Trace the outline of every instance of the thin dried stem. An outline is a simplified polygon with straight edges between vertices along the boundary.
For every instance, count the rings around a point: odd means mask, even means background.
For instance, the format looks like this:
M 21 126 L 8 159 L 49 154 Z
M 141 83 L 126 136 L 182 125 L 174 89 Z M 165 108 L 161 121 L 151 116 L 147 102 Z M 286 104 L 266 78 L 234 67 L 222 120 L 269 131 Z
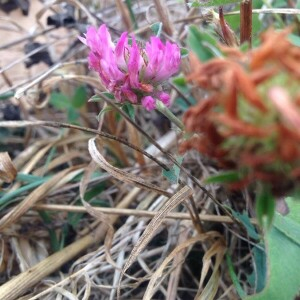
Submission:
M 93 207 L 94 210 L 108 214 L 116 215 L 133 216 L 141 217 L 146 218 L 153 218 L 158 212 L 145 210 L 129 209 L 108 208 L 104 207 Z M 81 213 L 86 213 L 87 211 L 85 207 L 66 205 L 44 204 L 34 205 L 33 209 L 40 211 L 59 211 Z M 232 224 L 233 220 L 227 216 L 214 215 L 204 214 L 199 214 L 199 219 L 200 217 L 201 222 L 208 222 L 225 223 Z M 169 213 L 166 217 L 167 219 L 184 220 L 191 220 L 191 215 L 188 213 Z M 253 218 L 250 220 L 252 224 L 257 224 L 256 218 Z
M 170 20 L 169 13 L 167 5 L 160 0 L 154 0 L 155 7 L 160 19 L 161 20 L 163 24 L 163 28 L 166 33 L 170 36 L 174 35 L 173 34 L 174 29 L 172 24 Z

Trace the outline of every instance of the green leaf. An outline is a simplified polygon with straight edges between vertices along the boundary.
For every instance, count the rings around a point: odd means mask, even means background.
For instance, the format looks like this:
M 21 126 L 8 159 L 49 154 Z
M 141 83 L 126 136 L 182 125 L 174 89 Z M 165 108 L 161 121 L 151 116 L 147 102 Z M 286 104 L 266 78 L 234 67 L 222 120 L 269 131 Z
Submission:
M 83 86 L 79 86 L 75 91 L 74 95 L 72 99 L 72 104 L 74 108 L 79 108 L 85 105 L 87 98 L 87 91 L 85 87 Z
M 171 169 L 167 171 L 168 170 L 163 170 L 162 172 L 163 176 L 165 176 L 170 183 L 174 184 L 178 184 L 179 176 L 180 172 L 180 168 L 176 165 L 174 164 Z M 176 159 L 181 166 L 183 159 L 183 158 L 184 157 L 180 156 Z
M 10 92 L 8 92 L 0 94 L 0 100 L 6 100 L 14 96 L 14 92 L 12 91 Z
M 54 158 L 57 150 L 56 146 L 52 146 L 48 154 L 45 162 L 43 166 L 43 174 L 47 172 L 45 171 L 49 171 L 48 170 L 49 165 Z
M 67 118 L 69 123 L 75 124 L 78 119 L 80 115 L 77 110 L 72 107 L 71 106 L 68 110 L 67 114 Z
M 95 95 L 91 97 L 88 101 L 89 102 L 101 102 L 99 101 L 103 102 L 104 101 L 103 98 L 102 99 L 99 95 Z M 112 100 L 114 100 L 115 99 L 113 94 L 112 94 L 108 92 L 103 92 L 99 94 L 102 95 Z
M 80 213 L 70 212 L 69 214 L 68 212 L 67 220 L 68 224 L 75 230 L 76 228 L 79 224 L 84 215 L 84 213 Z
M 272 7 L 280 8 L 287 7 L 287 1 L 285 0 L 273 0 L 272 3 Z
M 189 87 L 185 79 L 182 75 L 179 75 L 179 76 L 172 78 L 172 82 L 176 87 L 185 97 L 185 99 L 182 97 L 176 97 L 175 102 L 175 104 L 179 106 L 183 111 L 185 111 L 192 105 L 196 104 L 197 100 L 196 102 L 195 98 L 191 95 Z
M 259 224 L 266 230 L 270 228 L 272 223 L 275 211 L 275 201 L 271 193 L 270 188 L 265 185 L 262 185 L 259 189 L 256 200 L 256 213 Z
M 276 213 L 273 227 L 266 234 L 265 238 L 267 247 L 268 267 L 268 275 L 266 287 L 261 293 L 245 298 L 248 300 L 270 300 L 268 299 L 277 300 L 293 300 L 300 290 L 300 270 L 299 266 L 300 256 L 300 223 L 296 221 L 288 215 L 282 217 L 280 214 Z M 300 208 L 293 206 L 289 208 L 291 212 L 293 209 L 295 214 L 300 215 Z M 285 222 L 281 222 L 283 218 Z
M 47 226 L 49 235 L 51 248 L 53 252 L 56 252 L 60 250 L 59 240 L 58 239 L 55 229 L 52 228 L 52 226 L 50 226 L 52 222 L 52 219 L 50 213 L 45 211 L 39 211 L 38 213 L 43 221 Z
M 237 212 L 232 209 L 231 210 L 231 211 L 234 217 L 239 220 L 243 224 L 246 229 L 249 236 L 250 237 L 256 240 L 259 240 L 260 238 L 259 234 L 258 234 L 256 229 L 254 225 L 252 224 L 250 219 L 246 212 L 244 210 L 243 214 L 241 214 Z
M 89 102 L 98 102 L 103 101 L 103 99 L 97 95 L 93 95 L 88 101 Z
M 162 22 L 159 22 L 152 24 L 150 27 L 153 33 L 158 37 L 160 36 L 162 30 L 162 26 L 163 26 Z
M 115 110 L 114 109 L 113 107 L 108 105 L 109 106 L 107 106 L 101 110 L 99 114 L 97 116 L 97 120 L 99 121 L 101 116 L 107 112 Z
M 63 249 L 64 248 L 65 248 L 66 243 L 70 232 L 69 228 L 69 224 L 65 224 L 62 226 L 61 233 L 59 246 L 59 250 Z
M 127 102 L 128 103 L 123 104 L 121 108 L 122 108 L 122 109 L 130 118 L 130 119 L 134 121 L 135 119 L 135 109 L 133 105 L 131 103 Z
M 226 260 L 230 276 L 236 290 L 240 298 L 244 298 L 246 295 L 246 294 L 242 287 L 236 274 L 234 270 L 234 267 L 231 258 L 227 252 L 226 256 Z
M 3 195 L 0 199 L 0 205 L 1 209 L 2 209 L 11 203 L 17 200 L 16 199 L 16 198 L 26 191 L 33 189 L 39 186 L 48 180 L 49 180 L 50 177 L 46 177 L 39 180 L 37 180 L 26 185 L 22 186 L 16 190 L 9 192 Z
M 255 266 L 255 268 L 253 268 L 253 272 L 249 275 L 248 274 L 247 279 L 250 284 L 255 290 L 256 293 L 262 291 L 266 284 L 267 272 L 267 259 L 266 255 L 265 250 L 255 246 L 251 249 L 253 256 L 253 263 Z M 262 247 L 263 248 L 263 245 L 259 245 Z
M 221 53 L 218 48 L 216 39 L 214 38 L 212 34 L 208 33 L 207 31 L 203 32 L 198 29 L 195 25 L 191 25 L 189 28 L 187 40 L 188 45 L 191 49 L 198 57 L 201 61 L 206 61 L 213 58 L 217 56 L 221 56 Z
M 103 182 L 101 183 L 87 191 L 84 196 L 85 201 L 89 201 L 88 202 L 98 195 L 104 191 L 105 191 L 105 183 Z
M 289 210 L 289 212 L 288 217 L 293 220 L 300 224 L 300 196 L 298 192 L 295 197 L 287 197 L 285 200 L 288 206 Z
M 105 183 L 103 182 L 87 191 L 84 196 L 85 201 L 90 202 L 88 203 L 93 203 L 93 207 L 94 206 L 108 207 L 107 203 L 102 201 L 98 201 L 98 204 L 96 201 L 92 201 L 95 197 L 102 193 L 105 189 Z M 67 217 L 68 223 L 71 227 L 72 226 L 75 230 L 85 213 L 82 213 L 70 212 Z M 80 200 L 78 200 L 75 204 L 75 205 L 82 206 L 82 204 Z
M 18 181 L 26 182 L 27 183 L 31 183 L 45 179 L 43 177 L 29 174 L 22 173 L 18 173 L 16 179 Z
M 174 77 L 172 80 L 173 83 L 178 87 L 186 87 L 187 85 L 185 77 L 181 76 L 177 76 L 179 77 Z
M 181 58 L 187 57 L 189 53 L 189 50 L 187 48 L 181 47 L 180 48 L 180 52 Z
M 216 175 L 213 175 L 205 179 L 205 183 L 209 184 L 214 183 L 230 183 L 238 181 L 242 179 L 242 177 L 240 173 L 236 171 L 229 171 L 225 172 L 222 172 Z
M 300 247 L 300 223 L 291 218 L 285 217 L 279 214 L 277 214 L 274 222 L 274 226 L 282 233 Z M 298 212 L 299 214 L 299 209 Z M 300 276 L 299 279 L 300 281 Z
M 185 79 L 181 74 L 180 76 L 172 78 L 172 82 L 177 88 L 178 90 L 179 88 L 180 92 L 187 96 L 189 96 L 187 95 L 191 93 L 190 92 L 189 88 Z
M 185 111 L 192 105 L 196 104 L 196 100 L 195 102 L 194 98 L 190 97 L 189 99 L 189 103 L 187 103 L 186 99 L 185 99 L 181 97 L 176 97 L 176 100 L 175 98 L 174 104 L 179 106 L 183 111 Z
M 187 4 L 192 7 L 198 7 L 215 6 L 220 6 L 228 4 L 237 3 L 239 3 L 243 1 L 241 0 L 216 0 L 202 1 L 201 2 L 198 0 L 199 1 L 194 1 Z
M 292 44 L 298 47 L 300 47 L 300 37 L 297 35 L 293 34 L 289 34 L 288 39 Z
M 185 111 L 192 105 L 196 104 L 197 102 L 195 98 L 191 95 L 189 87 L 185 79 L 182 75 L 179 75 L 179 76 L 172 78 L 172 82 L 176 87 L 185 97 L 185 98 L 178 96 L 180 97 L 176 97 L 175 102 L 175 104 L 179 106 L 183 111 Z
M 50 96 L 49 103 L 54 107 L 59 110 L 64 110 L 68 109 L 71 105 L 68 97 L 62 93 L 56 92 L 52 92 Z
M 134 29 L 138 29 L 137 23 L 134 12 L 132 8 L 132 1 L 130 0 L 125 0 L 126 5 L 128 9 L 130 16 L 132 24 L 133 22 L 134 28 Z

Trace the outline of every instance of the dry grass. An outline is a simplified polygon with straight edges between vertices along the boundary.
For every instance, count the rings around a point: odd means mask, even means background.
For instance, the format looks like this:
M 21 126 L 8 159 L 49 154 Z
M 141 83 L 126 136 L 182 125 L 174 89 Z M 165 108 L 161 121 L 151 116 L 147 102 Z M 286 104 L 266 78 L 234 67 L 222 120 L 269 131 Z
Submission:
M 58 108 L 49 103 L 52 93 L 59 91 L 69 99 L 73 97 L 75 89 L 83 84 L 86 89 L 86 102 L 93 94 L 104 91 L 96 75 L 87 69 L 86 48 L 77 40 L 77 36 L 85 31 L 86 25 L 107 23 L 115 39 L 122 30 L 134 31 L 143 40 L 151 35 L 149 25 L 161 20 L 165 29 L 163 36 L 184 46 L 188 23 L 199 24 L 210 19 L 209 10 L 189 9 L 185 4 L 178 1 L 131 1 L 134 18 L 124 1 L 69 1 L 75 8 L 76 25 L 65 28 L 46 27 L 46 17 L 62 10 L 61 1 L 52 1 L 44 6 L 37 1 L 31 1 L 30 16 L 26 17 L 15 11 L 8 16 L 2 13 L 0 35 L 8 38 L 1 41 L 1 74 L 0 91 L 5 100 L 0 102 L 1 117 L 7 119 L 0 122 L 1 152 L 7 151 L 11 156 L 0 157 L 0 175 L 9 185 L 2 184 L 0 223 L 1 259 L 0 298 L 5 300 L 22 299 L 118 299 L 197 299 L 238 299 L 224 259 L 226 251 L 232 255 L 247 292 L 254 293 L 244 278 L 251 270 L 252 254 L 250 250 L 253 243 L 240 223 L 232 215 L 228 207 L 240 212 L 245 209 L 253 216 L 252 200 L 247 191 L 232 193 L 214 185 L 202 186 L 202 179 L 217 172 L 214 166 L 194 152 L 187 155 L 181 168 L 181 176 L 178 184 L 170 184 L 160 172 L 176 163 L 177 147 L 181 135 L 160 115 L 137 108 L 136 122 L 132 122 L 118 107 L 96 118 L 97 113 L 112 104 L 106 98 L 101 102 L 90 102 L 77 109 L 76 124 L 68 125 L 68 107 Z M 38 40 L 48 49 L 54 62 L 52 67 L 40 62 L 27 70 L 23 62 L 37 50 L 24 54 L 23 46 L 32 39 Z M 189 71 L 186 58 L 182 65 L 183 73 Z M 7 179 L 1 176 L 2 171 L 10 175 Z M 174 89 L 172 93 L 173 101 L 178 95 Z M 182 114 L 181 108 L 177 108 L 176 114 Z M 15 179 L 14 168 L 19 172 Z

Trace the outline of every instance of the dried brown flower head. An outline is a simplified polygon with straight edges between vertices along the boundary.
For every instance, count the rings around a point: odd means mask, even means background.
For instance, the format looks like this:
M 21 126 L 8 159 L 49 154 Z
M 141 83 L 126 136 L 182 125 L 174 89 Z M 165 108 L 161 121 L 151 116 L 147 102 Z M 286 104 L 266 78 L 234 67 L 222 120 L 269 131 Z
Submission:
M 235 168 L 243 175 L 243 179 L 231 186 L 239 188 L 257 180 L 269 183 L 281 192 L 287 188 L 295 185 L 300 179 L 300 48 L 289 42 L 288 38 L 289 30 L 278 32 L 274 30 L 269 30 L 261 36 L 262 45 L 254 50 L 243 53 L 235 48 L 222 48 L 227 58 L 217 58 L 202 64 L 195 56 L 191 54 L 191 64 L 193 71 L 186 79 L 197 86 L 208 91 L 208 97 L 200 100 L 196 106 L 190 108 L 184 116 L 184 121 L 187 131 L 194 133 L 193 137 L 181 144 L 182 153 L 192 148 L 216 160 L 223 168 Z

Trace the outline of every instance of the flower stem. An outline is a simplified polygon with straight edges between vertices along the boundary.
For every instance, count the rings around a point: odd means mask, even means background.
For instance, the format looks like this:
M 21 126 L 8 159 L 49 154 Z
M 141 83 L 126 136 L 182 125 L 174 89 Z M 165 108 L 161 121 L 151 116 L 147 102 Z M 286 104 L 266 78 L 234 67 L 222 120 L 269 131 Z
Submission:
M 182 122 L 160 101 L 156 101 L 156 109 L 164 115 L 172 122 L 182 131 L 184 131 L 184 126 Z
M 241 4 L 240 5 L 240 43 L 248 42 L 251 49 L 252 37 L 252 0 L 243 0 Z

